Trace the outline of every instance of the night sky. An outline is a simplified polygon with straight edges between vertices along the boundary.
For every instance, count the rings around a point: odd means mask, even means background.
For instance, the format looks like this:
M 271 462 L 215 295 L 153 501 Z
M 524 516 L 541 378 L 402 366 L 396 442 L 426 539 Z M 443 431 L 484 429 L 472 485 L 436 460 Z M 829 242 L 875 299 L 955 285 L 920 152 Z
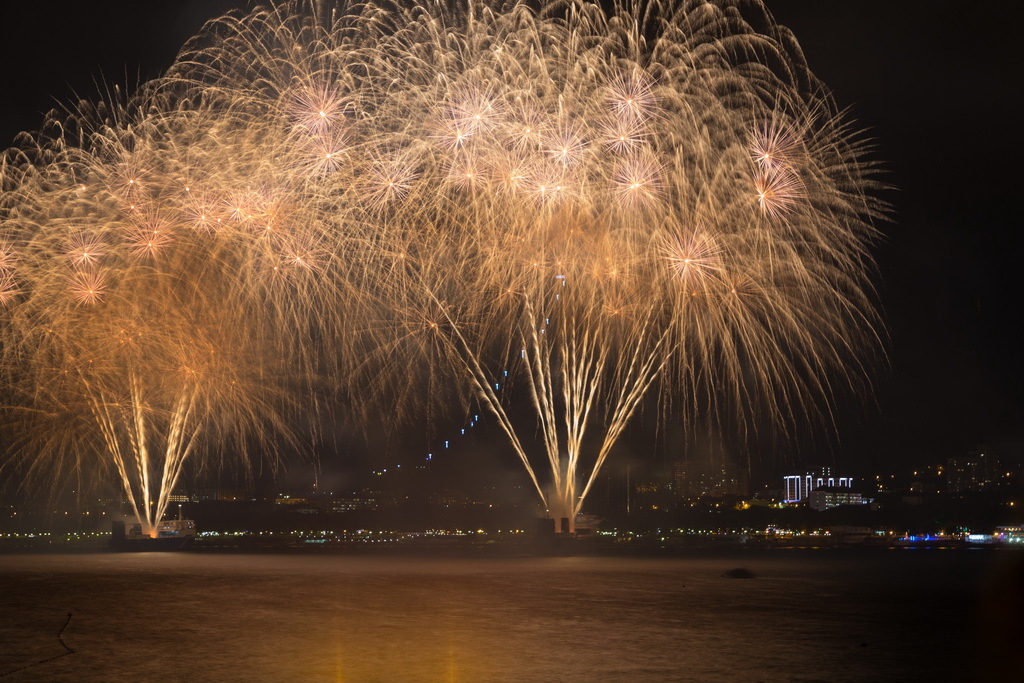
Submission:
M 882 181 L 894 187 L 883 196 L 892 206 L 892 222 L 879 225 L 885 239 L 877 246 L 879 299 L 888 329 L 888 360 L 876 374 L 874 396 L 851 398 L 839 407 L 839 438 L 823 458 L 804 453 L 802 460 L 834 462 L 859 473 L 946 460 L 981 444 L 991 445 L 1007 458 L 1019 461 L 1024 439 L 1024 364 L 1019 353 L 1022 237 L 1015 204 L 1021 196 L 1015 163 L 1020 163 L 1021 74 L 1011 2 L 966 5 L 919 0 L 863 0 L 854 3 L 813 0 L 768 1 L 777 21 L 793 29 L 814 72 L 833 90 L 837 100 L 876 143 L 875 157 L 883 162 Z M 9 144 L 19 130 L 37 128 L 46 109 L 79 96 L 94 100 L 100 83 L 132 83 L 159 75 L 171 62 L 178 48 L 209 18 L 247 3 L 227 0 L 131 1 L 53 5 L 33 1 L 2 4 L 0 143 Z

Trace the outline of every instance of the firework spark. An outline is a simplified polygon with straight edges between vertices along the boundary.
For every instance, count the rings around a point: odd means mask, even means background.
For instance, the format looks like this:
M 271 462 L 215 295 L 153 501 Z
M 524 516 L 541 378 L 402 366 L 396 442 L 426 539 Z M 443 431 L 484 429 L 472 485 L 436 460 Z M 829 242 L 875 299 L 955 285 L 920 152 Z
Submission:
M 106 279 L 102 272 L 92 272 L 87 271 L 72 273 L 68 278 L 68 291 L 79 304 L 95 304 L 102 300 L 107 288 Z

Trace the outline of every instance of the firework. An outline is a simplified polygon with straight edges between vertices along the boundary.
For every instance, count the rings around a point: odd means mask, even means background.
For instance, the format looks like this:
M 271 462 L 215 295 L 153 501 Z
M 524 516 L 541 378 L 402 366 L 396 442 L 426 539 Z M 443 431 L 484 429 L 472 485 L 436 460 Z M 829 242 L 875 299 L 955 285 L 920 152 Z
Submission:
M 0 299 L 19 337 L 7 345 L 9 357 L 52 327 L 76 344 L 43 346 L 23 376 L 82 367 L 81 343 L 97 337 L 72 333 L 93 314 L 108 333 L 148 310 L 157 346 L 144 357 L 161 357 L 160 391 L 132 388 L 142 363 L 103 359 L 126 386 L 108 393 L 146 416 L 151 395 L 164 395 L 165 440 L 189 444 L 178 424 L 256 427 L 255 407 L 270 402 L 266 378 L 309 371 L 319 356 L 336 358 L 356 408 L 389 402 L 397 413 L 435 400 L 392 376 L 412 366 L 491 410 L 551 515 L 573 519 L 617 441 L 648 395 L 660 391 L 673 411 L 689 417 L 710 412 L 744 418 L 760 411 L 784 423 L 831 398 L 831 378 L 860 379 L 877 321 L 871 304 L 869 248 L 881 208 L 864 151 L 794 48 L 795 40 L 758 3 L 681 1 L 606 7 L 586 2 L 350 5 L 327 15 L 299 2 L 222 19 L 187 46 L 176 65 L 84 146 L 44 144 L 44 160 L 5 166 L 5 231 L 0 237 Z M 200 328 L 226 357 L 180 364 L 251 377 L 226 395 L 167 368 Z M 544 453 L 531 453 L 506 403 L 517 391 L 499 391 L 493 380 L 504 374 L 533 407 Z M 112 397 L 89 409 L 123 478 L 116 440 L 139 443 L 131 425 L 94 418 Z M 229 306 L 238 316 L 212 322 Z M 170 485 L 181 470 L 172 457 Z
M 103 106 L 115 127 L 99 126 L 99 110 L 62 121 L 67 136 L 41 142 L 37 159 L 9 152 L 4 170 L 2 289 L 4 378 L 13 399 L 7 407 L 15 458 L 25 462 L 30 475 L 87 478 L 96 473 L 113 470 L 134 513 L 149 534 L 162 517 L 187 462 L 208 463 L 225 453 L 246 457 L 288 444 L 292 434 L 286 418 L 297 408 L 293 395 L 309 375 L 311 354 L 294 353 L 294 343 L 310 344 L 302 332 L 311 315 L 326 321 L 329 312 L 316 310 L 326 278 L 316 278 L 319 221 L 291 205 L 285 219 L 275 198 L 298 202 L 303 195 L 272 162 L 274 141 L 253 122 L 234 121 L 221 108 L 173 104 L 169 91 L 144 90 L 128 103 Z M 69 138 L 76 129 L 87 143 L 76 148 Z

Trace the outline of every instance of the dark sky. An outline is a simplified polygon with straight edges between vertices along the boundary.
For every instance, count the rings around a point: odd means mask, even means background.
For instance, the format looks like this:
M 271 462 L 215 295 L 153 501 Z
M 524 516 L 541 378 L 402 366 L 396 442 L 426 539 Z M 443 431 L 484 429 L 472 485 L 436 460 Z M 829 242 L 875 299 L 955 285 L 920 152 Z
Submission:
M 941 461 L 983 443 L 999 446 L 1006 455 L 1019 460 L 1024 437 L 1024 364 L 1019 353 L 1022 237 L 1018 218 L 1021 101 L 1019 49 L 1015 49 L 1013 3 L 960 4 L 922 0 L 834 2 L 819 0 L 777 0 L 767 2 L 778 22 L 793 28 L 813 69 L 877 142 L 876 157 L 884 162 L 884 181 L 897 188 L 884 196 L 893 205 L 893 222 L 881 225 L 885 238 L 877 249 L 879 294 L 891 340 L 888 366 L 877 374 L 875 397 L 840 411 L 840 438 L 830 457 L 863 475 L 882 467 Z M 124 83 L 155 76 L 169 65 L 180 45 L 208 19 L 245 2 L 225 0 L 106 1 L 55 6 L 43 2 L 7 2 L 0 9 L 4 38 L 0 43 L 0 73 L 4 93 L 0 110 L 0 142 L 8 144 L 18 130 L 36 128 L 44 110 L 77 94 L 94 99 L 98 81 Z
M 843 437 L 848 444 L 863 444 L 859 459 L 918 463 L 940 460 L 986 442 L 1019 461 L 1024 430 L 1024 364 L 1019 353 L 1020 278 L 1017 272 L 1024 251 L 1017 203 L 1021 195 L 1012 164 L 1022 152 L 1017 129 L 1022 105 L 1021 90 L 1013 85 L 1021 62 L 1010 8 L 1000 3 L 966 4 L 919 1 L 823 2 L 782 0 L 769 3 L 778 21 L 794 29 L 811 66 L 877 141 L 879 158 L 886 161 L 894 223 L 882 226 L 887 238 L 877 251 L 881 269 L 880 292 L 891 339 L 891 368 L 878 382 L 879 411 L 864 423 L 865 435 L 852 426 Z

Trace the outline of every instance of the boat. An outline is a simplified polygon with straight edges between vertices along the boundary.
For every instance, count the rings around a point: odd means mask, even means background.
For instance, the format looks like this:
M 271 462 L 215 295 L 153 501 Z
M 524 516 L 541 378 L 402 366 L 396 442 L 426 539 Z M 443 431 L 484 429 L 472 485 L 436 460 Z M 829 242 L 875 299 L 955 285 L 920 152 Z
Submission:
M 111 549 L 119 551 L 148 551 L 177 550 L 184 549 L 194 540 L 196 533 L 196 526 L 194 520 L 184 518 L 181 505 L 179 507 L 178 518 L 164 520 L 158 523 L 155 537 L 143 534 L 141 523 L 136 523 L 126 530 L 125 521 L 114 521 L 112 525 L 112 533 L 110 541 Z
M 836 525 L 831 528 L 830 532 L 835 544 L 840 546 L 859 545 L 864 545 L 870 537 L 875 536 L 875 529 L 868 527 L 862 527 L 846 525 Z
M 907 534 L 902 537 L 894 539 L 891 543 L 892 546 L 902 548 L 954 548 L 963 546 L 963 538 L 957 535 L 935 534 L 921 534 L 915 535 Z

